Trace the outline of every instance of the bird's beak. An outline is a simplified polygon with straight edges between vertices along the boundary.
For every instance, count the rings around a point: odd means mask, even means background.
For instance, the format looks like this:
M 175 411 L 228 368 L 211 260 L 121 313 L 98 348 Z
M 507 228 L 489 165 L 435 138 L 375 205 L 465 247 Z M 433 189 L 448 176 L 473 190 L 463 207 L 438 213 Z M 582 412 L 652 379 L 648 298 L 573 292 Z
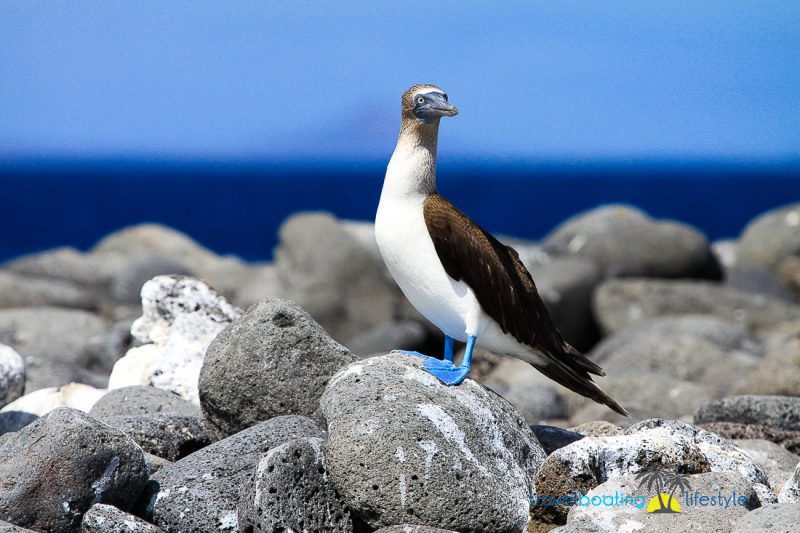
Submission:
M 443 96 L 437 94 L 431 97 L 432 102 L 428 111 L 429 114 L 438 117 L 445 116 L 450 117 L 458 115 L 458 109 L 447 101 Z

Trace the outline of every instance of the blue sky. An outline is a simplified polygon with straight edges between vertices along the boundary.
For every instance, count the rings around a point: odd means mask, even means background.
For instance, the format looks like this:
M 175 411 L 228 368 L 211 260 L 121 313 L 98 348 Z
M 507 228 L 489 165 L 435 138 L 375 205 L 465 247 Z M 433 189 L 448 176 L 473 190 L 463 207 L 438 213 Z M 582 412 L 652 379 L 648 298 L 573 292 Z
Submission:
M 361 2 L 84 2 L 36 2 L 6 0 L 0 4 L 0 158 L 39 157 L 112 157 L 258 159 L 386 159 L 392 151 L 398 126 L 400 93 L 414 82 L 434 82 L 444 87 L 462 114 L 444 125 L 441 150 L 449 156 L 494 159 L 727 159 L 771 162 L 796 159 L 800 142 L 800 1 L 671 1 L 449 2 L 445 1 Z

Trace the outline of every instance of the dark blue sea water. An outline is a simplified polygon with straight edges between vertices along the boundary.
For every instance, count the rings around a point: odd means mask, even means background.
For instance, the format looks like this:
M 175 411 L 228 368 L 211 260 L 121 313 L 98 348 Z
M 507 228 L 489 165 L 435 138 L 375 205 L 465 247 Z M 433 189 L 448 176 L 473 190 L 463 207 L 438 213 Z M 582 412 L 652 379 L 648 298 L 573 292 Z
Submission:
M 385 168 L 384 163 L 295 164 L 135 161 L 66 162 L 41 160 L 0 164 L 0 261 L 24 254 L 65 244 L 85 249 L 109 232 L 138 222 L 158 222 L 177 228 L 220 253 L 233 253 L 250 260 L 269 259 L 275 246 L 278 226 L 289 214 L 305 210 L 327 210 L 340 217 L 367 220 L 374 218 Z M 620 202 L 632 204 L 656 216 L 676 219 L 696 226 L 713 239 L 738 235 L 746 223 L 757 214 L 780 205 L 800 201 L 800 163 L 765 166 L 728 164 L 662 163 L 609 163 L 564 164 L 481 164 L 456 166 L 439 165 L 439 190 L 490 231 L 533 239 L 540 238 L 563 220 L 583 210 L 605 203 Z

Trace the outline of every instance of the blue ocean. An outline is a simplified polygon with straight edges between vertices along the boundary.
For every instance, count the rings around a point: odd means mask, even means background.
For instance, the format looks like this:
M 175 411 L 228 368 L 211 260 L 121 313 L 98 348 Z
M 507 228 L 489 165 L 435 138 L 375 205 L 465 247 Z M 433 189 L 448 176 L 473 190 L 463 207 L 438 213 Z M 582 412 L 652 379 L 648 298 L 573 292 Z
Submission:
M 324 210 L 347 219 L 372 220 L 379 198 L 386 162 L 322 163 L 119 161 L 61 161 L 39 160 L 0 165 L 0 262 L 27 253 L 64 245 L 86 249 L 109 232 L 140 222 L 158 222 L 180 230 L 219 253 L 234 254 L 249 260 L 269 260 L 272 256 L 280 224 L 294 212 Z M 772 165 L 620 162 L 616 163 L 555 164 L 523 163 L 439 165 L 439 191 L 491 232 L 535 240 L 541 238 L 565 219 L 589 208 L 608 203 L 630 203 L 656 217 L 676 219 L 701 229 L 711 240 L 737 236 L 752 217 L 777 206 L 800 201 L 800 163 Z

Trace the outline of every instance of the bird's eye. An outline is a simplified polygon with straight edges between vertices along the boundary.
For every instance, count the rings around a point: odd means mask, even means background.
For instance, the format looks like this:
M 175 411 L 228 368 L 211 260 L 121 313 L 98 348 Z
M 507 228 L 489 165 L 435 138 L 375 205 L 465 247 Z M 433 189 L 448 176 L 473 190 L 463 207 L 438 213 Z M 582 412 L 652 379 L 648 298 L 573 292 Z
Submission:
M 448 97 L 446 93 L 443 93 L 442 96 L 445 101 L 448 101 Z
M 417 98 L 417 102 L 420 104 L 424 103 L 425 101 L 425 99 L 421 96 Z

